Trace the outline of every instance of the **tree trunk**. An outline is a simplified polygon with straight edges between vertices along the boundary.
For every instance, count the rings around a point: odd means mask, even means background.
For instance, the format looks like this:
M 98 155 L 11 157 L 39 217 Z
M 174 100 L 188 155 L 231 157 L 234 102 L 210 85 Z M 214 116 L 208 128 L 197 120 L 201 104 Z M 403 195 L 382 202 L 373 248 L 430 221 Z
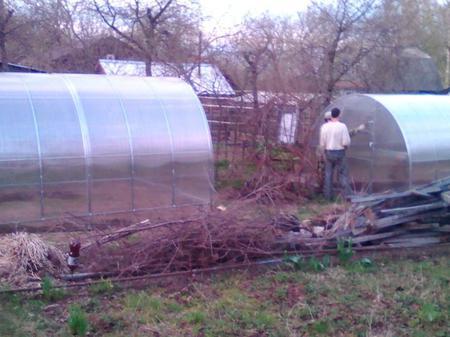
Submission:
M 446 57 L 446 63 L 445 80 L 445 84 L 447 88 L 450 87 L 450 32 L 449 34 L 449 42 L 448 40 L 449 45 L 447 46 Z
M 153 58 L 151 56 L 147 56 L 145 60 L 146 70 L 146 76 L 152 77 L 152 70 Z
M 1 65 L 0 69 L 3 73 L 4 72 L 8 71 L 8 58 L 6 46 L 6 41 L 4 31 L 0 32 L 0 49 Z
M 6 31 L 7 21 L 9 21 L 8 13 L 6 12 L 7 10 L 5 5 L 4 0 L 0 0 L 0 49 L 1 65 L 0 69 L 3 73 L 4 72 L 8 70 L 8 57 L 6 47 L 6 35 L 7 35 Z

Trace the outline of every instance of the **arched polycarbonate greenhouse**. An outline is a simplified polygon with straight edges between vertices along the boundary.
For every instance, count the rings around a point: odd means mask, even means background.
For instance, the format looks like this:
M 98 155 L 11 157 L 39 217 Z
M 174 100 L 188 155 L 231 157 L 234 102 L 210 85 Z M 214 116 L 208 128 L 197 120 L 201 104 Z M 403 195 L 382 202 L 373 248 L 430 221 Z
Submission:
M 352 138 L 351 145 L 347 152 L 350 176 L 359 188 L 366 188 L 373 191 L 378 191 L 390 189 L 403 190 L 439 179 L 450 176 L 450 96 L 440 95 L 369 95 L 355 94 L 342 97 L 334 101 L 325 111 L 337 107 L 343 111 L 341 119 L 351 131 L 364 124 L 364 130 L 357 132 Z
M 212 168 L 212 149 L 210 133 L 203 109 L 192 88 L 179 79 L 169 78 L 127 77 L 94 75 L 30 74 L 5 73 L 0 75 L 0 223 L 22 222 L 71 215 L 92 215 L 134 211 L 185 205 L 206 204 L 210 202 L 213 181 Z

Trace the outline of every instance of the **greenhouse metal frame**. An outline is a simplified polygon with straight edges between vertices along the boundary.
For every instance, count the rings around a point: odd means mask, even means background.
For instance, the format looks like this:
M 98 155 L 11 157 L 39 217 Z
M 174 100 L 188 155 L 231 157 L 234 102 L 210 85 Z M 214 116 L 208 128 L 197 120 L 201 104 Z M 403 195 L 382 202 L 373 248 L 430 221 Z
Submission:
M 173 78 L 164 78 L 61 74 L 32 74 L 2 73 L 0 80 L 0 223 L 16 223 L 62 217 L 69 215 L 97 215 L 210 203 L 213 189 L 213 153 L 209 128 L 202 106 L 191 87 L 183 81 Z

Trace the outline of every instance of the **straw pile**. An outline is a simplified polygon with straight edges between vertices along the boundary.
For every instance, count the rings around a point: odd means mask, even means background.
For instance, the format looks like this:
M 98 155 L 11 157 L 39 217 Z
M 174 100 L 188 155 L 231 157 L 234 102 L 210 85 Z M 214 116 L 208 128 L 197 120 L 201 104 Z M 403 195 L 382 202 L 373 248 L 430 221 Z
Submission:
M 37 235 L 25 233 L 14 233 L 0 237 L 0 282 L 12 285 L 23 285 L 40 278 L 40 276 L 47 274 L 56 275 L 64 269 L 65 263 L 63 254 L 56 248 L 40 239 Z

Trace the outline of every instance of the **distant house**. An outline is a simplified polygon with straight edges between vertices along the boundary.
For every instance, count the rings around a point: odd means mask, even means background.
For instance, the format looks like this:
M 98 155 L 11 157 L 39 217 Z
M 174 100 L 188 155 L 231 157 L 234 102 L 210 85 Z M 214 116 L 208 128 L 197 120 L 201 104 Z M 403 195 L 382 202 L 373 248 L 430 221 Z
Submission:
M 152 64 L 152 76 L 159 77 L 176 77 L 181 78 L 190 84 L 198 96 L 236 96 L 235 91 L 217 66 L 205 63 L 199 64 L 186 63 L 184 64 L 168 64 L 156 62 Z M 108 58 L 98 60 L 97 73 L 109 75 L 144 76 L 146 76 L 146 65 L 143 61 L 117 60 Z
M 45 71 L 34 68 L 16 64 L 8 63 L 7 66 L 7 72 L 15 72 L 34 73 L 45 73 Z M 3 65 L 0 61 L 0 68 L 1 70 Z

